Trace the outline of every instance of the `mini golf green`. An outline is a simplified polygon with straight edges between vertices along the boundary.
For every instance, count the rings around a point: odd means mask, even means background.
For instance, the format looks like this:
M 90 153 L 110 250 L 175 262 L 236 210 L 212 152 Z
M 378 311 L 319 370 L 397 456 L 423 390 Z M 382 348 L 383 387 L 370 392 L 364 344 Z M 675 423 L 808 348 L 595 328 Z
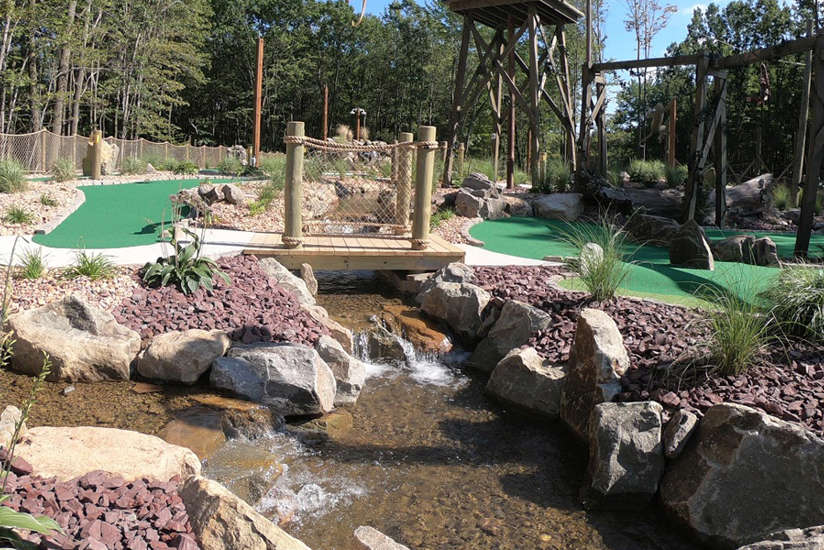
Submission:
M 758 293 L 766 288 L 777 273 L 778 269 L 730 262 L 716 262 L 716 269 L 711 271 L 674 267 L 669 264 L 668 250 L 664 247 L 628 245 L 626 252 L 632 259 L 627 277 L 622 284 L 622 289 L 626 294 L 654 297 L 671 297 L 682 303 L 694 303 L 694 293 L 710 288 L 735 290 L 743 299 L 752 300 Z M 484 242 L 485 248 L 493 251 L 526 258 L 541 259 L 547 256 L 559 256 L 564 257 L 577 255 L 578 250 L 563 241 L 561 236 L 568 226 L 567 222 L 528 217 L 515 217 L 497 220 L 488 220 L 476 225 L 470 229 L 471 236 Z M 769 236 L 774 240 L 782 257 L 791 257 L 795 238 L 788 234 L 754 233 L 760 236 Z M 708 238 L 712 240 L 744 232 L 708 230 Z M 815 235 L 811 244 L 811 251 L 824 247 L 824 237 Z
M 35 235 L 34 242 L 45 246 L 59 248 L 117 248 L 151 244 L 157 242 L 161 225 L 170 221 L 173 208 L 168 197 L 182 189 L 196 187 L 201 181 L 197 179 L 185 179 L 109 185 L 82 186 L 78 188 L 85 194 L 85 202 L 72 214 L 48 234 Z M 228 183 L 236 180 L 228 179 L 210 179 L 208 183 Z

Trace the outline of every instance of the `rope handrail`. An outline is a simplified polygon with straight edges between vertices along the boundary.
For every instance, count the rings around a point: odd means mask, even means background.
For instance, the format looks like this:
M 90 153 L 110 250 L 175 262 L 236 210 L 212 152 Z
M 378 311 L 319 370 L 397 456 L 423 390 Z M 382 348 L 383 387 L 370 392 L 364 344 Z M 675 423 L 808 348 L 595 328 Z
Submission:
M 316 149 L 333 152 L 361 152 L 388 151 L 393 149 L 406 147 L 411 148 L 436 149 L 440 148 L 439 142 L 435 141 L 426 141 L 406 142 L 363 145 L 353 144 L 344 144 L 310 137 L 292 136 L 286 135 L 283 140 L 285 144 L 289 144 L 309 146 Z

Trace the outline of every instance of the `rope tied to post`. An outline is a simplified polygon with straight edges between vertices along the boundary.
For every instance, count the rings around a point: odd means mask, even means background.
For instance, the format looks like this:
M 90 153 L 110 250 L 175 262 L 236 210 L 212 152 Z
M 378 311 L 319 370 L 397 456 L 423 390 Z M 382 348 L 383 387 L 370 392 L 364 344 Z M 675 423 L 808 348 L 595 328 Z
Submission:
M 283 140 L 285 144 L 300 145 L 307 146 L 319 150 L 330 152 L 375 152 L 390 151 L 394 149 L 407 148 L 430 149 L 440 149 L 440 144 L 436 141 L 426 141 L 404 142 L 389 144 L 373 144 L 367 145 L 351 144 L 332 142 L 305 136 L 294 136 L 286 135 Z

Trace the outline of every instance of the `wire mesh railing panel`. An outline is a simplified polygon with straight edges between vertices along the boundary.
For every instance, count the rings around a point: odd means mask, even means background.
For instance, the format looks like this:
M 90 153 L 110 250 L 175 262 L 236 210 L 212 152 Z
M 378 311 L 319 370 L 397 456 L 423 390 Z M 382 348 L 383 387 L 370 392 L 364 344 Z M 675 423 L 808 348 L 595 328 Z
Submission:
M 414 146 L 378 144 L 363 146 L 349 146 L 312 140 L 304 143 L 306 147 L 303 178 L 306 216 L 304 226 L 307 234 L 341 235 L 363 233 L 404 234 L 411 228 L 413 194 L 412 190 Z

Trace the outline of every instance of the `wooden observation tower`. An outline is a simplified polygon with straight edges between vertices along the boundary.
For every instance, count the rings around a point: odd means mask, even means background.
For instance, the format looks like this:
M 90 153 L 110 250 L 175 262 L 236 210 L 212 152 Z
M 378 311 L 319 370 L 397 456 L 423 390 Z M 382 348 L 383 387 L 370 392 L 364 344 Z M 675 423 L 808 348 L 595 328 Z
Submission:
M 515 107 L 519 107 L 528 114 L 529 126 L 530 174 L 534 183 L 539 179 L 540 104 L 544 100 L 563 126 L 566 135 L 565 155 L 573 170 L 576 165 L 575 119 L 564 26 L 575 23 L 584 15 L 572 5 L 562 0 L 447 0 L 448 8 L 463 16 L 462 37 L 453 93 L 453 102 L 447 134 L 447 151 L 443 180 L 445 186 L 451 184 L 453 153 L 467 114 L 485 91 L 491 103 L 495 130 L 493 161 L 497 174 L 500 139 L 504 122 L 508 120 L 509 148 L 507 159 L 508 185 L 513 186 L 512 176 L 515 158 Z M 472 42 L 479 61 L 472 75 L 467 75 L 467 60 Z M 525 35 L 527 39 L 528 54 L 525 60 L 515 48 Z M 504 87 L 510 96 L 508 117 L 501 112 Z M 557 98 L 547 91 L 548 80 L 551 86 L 557 86 Z M 526 85 L 518 85 L 520 71 L 526 75 Z M 492 32 L 481 32 L 479 24 L 491 28 Z

